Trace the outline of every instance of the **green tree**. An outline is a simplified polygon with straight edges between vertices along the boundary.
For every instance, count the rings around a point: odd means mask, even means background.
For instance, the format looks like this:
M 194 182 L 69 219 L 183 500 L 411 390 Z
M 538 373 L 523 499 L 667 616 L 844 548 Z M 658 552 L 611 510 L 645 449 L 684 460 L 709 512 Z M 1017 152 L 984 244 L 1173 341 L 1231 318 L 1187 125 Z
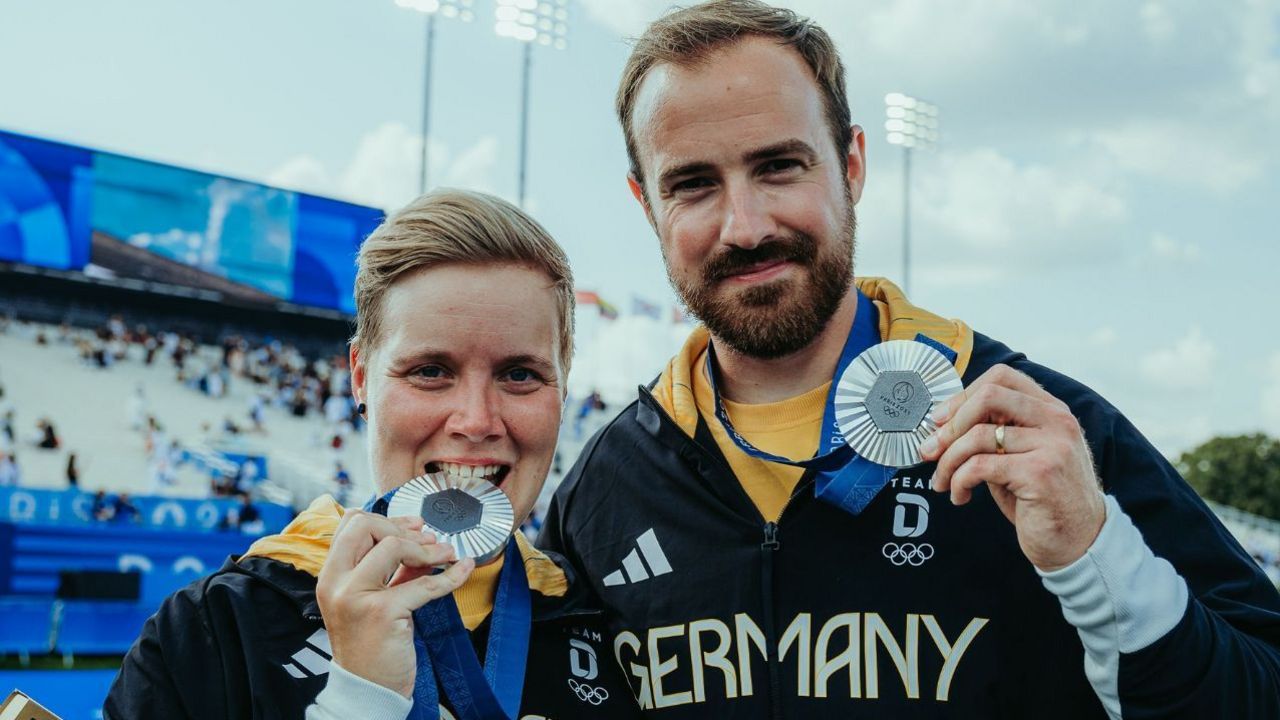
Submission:
M 1280 441 L 1260 433 L 1251 435 L 1216 437 L 1183 454 L 1177 462 L 1177 469 L 1199 494 L 1206 499 L 1262 516 L 1280 520 Z

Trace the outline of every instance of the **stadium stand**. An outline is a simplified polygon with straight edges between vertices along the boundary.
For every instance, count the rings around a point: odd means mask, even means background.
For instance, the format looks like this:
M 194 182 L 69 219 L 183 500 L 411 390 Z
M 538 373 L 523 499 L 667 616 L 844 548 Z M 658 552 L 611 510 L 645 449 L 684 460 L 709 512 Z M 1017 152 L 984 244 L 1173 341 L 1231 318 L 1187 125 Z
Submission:
M 75 451 L 81 471 L 80 488 L 144 494 L 154 490 L 153 473 L 145 450 L 146 434 L 133 429 L 130 414 L 137 388 L 143 388 L 145 414 L 157 417 L 167 440 L 178 440 L 183 459 L 163 494 L 176 497 L 206 497 L 210 472 L 234 473 L 231 459 L 290 457 L 293 474 L 308 480 L 293 483 L 287 497 L 276 491 L 269 499 L 301 507 L 323 492 L 334 492 L 332 481 L 334 462 L 342 462 L 353 478 L 353 497 L 362 499 L 373 491 L 365 469 L 363 438 L 357 433 L 346 434 L 340 448 L 333 448 L 330 425 L 315 406 L 300 418 L 285 402 L 280 391 L 234 375 L 224 382 L 221 397 L 215 397 L 177 379 L 178 371 L 170 360 L 162 357 L 147 366 L 140 345 L 127 346 L 124 359 L 102 369 L 82 360 L 75 344 L 92 336 L 90 331 L 72 328 L 63 339 L 59 326 L 14 322 L 0 337 L 0 381 L 15 412 L 15 424 L 19 440 L 16 449 L 24 487 L 64 488 L 68 453 Z M 50 453 L 22 443 L 33 433 L 38 418 L 50 417 L 62 438 L 62 447 Z M 183 363 L 188 374 L 198 367 L 207 371 L 221 364 L 222 347 L 198 344 Z M 256 395 L 271 393 L 261 410 L 266 433 L 255 433 L 250 413 Z M 260 460 L 258 479 L 268 479 L 267 460 Z M 57 378 L 58 392 L 50 392 L 50 378 Z
M 17 460 L 18 485 L 0 487 L 0 655 L 15 656 L 24 668 L 33 656 L 51 654 L 70 666 L 78 655 L 120 656 L 129 649 L 145 621 L 164 597 L 244 551 L 256 536 L 280 530 L 298 509 L 323 492 L 334 492 L 334 462 L 343 462 L 353 480 L 350 502 L 359 503 L 370 493 L 361 435 L 348 431 L 335 443 L 335 424 L 325 417 L 315 392 L 327 366 L 304 358 L 297 346 L 236 340 L 234 347 L 195 343 L 189 334 L 166 346 L 159 335 L 148 344 L 114 336 L 125 323 L 113 313 L 81 311 L 74 316 L 104 322 L 100 329 L 0 319 L 0 417 L 11 411 L 14 438 L 0 449 Z M 140 574 L 136 599 L 84 597 L 84 586 L 67 598 L 66 571 L 131 571 Z M 36 423 L 45 418 L 56 428 L 61 443 L 54 449 L 37 448 Z M 239 527 L 243 506 L 234 493 L 249 493 L 257 518 Z M 270 361 L 266 364 L 242 357 L 235 373 L 224 369 L 228 355 L 244 355 L 246 350 Z M 309 392 L 303 413 L 291 403 L 300 388 Z M 184 355 L 180 368 L 168 351 L 180 346 Z M 127 498 L 128 512 L 116 510 L 116 500 Z M 216 373 L 221 386 L 212 389 L 207 381 Z M 271 373 L 269 378 L 250 379 L 250 372 Z M 117 356 L 102 364 L 100 351 Z M 73 452 L 76 473 L 67 470 Z

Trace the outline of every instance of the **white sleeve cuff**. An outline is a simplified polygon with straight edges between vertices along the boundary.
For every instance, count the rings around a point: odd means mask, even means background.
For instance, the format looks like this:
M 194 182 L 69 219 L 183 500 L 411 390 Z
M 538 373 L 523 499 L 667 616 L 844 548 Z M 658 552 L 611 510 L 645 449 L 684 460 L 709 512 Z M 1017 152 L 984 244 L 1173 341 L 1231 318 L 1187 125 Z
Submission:
M 1186 610 L 1189 592 L 1185 582 L 1169 562 L 1155 556 L 1145 542 L 1140 532 L 1113 497 L 1105 496 L 1106 519 L 1098 537 L 1082 557 L 1067 567 L 1048 572 L 1038 571 L 1045 587 L 1059 599 L 1065 619 L 1076 628 L 1084 645 L 1086 674 L 1110 716 L 1119 719 L 1118 676 L 1120 654 L 1135 652 L 1147 647 L 1168 633 L 1182 618 Z
M 414 702 L 395 691 L 353 674 L 343 668 L 336 662 L 331 662 L 326 686 L 306 712 L 306 720 L 344 720 L 357 717 L 373 720 L 406 720 Z

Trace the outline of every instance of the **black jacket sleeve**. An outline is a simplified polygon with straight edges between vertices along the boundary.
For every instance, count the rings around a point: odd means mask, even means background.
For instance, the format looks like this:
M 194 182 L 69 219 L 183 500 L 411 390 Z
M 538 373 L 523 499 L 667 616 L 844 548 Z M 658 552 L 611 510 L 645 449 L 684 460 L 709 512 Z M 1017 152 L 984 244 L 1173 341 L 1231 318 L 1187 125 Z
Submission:
M 103 710 L 104 720 L 122 720 L 136 718 L 228 718 L 217 645 L 203 609 L 201 583 L 196 583 L 169 597 L 146 623 L 140 636 L 128 653 L 106 699 Z
M 1118 419 L 1106 466 L 1117 481 L 1112 492 L 1140 531 L 1154 554 L 1171 562 L 1188 587 L 1186 610 L 1173 629 L 1150 645 L 1120 654 L 1118 686 L 1123 718 L 1280 718 L 1280 597 L 1266 576 L 1168 462 L 1123 418 Z
M 1100 557 L 1098 578 L 1104 581 L 1094 597 L 1109 597 L 1113 620 L 1094 638 L 1110 636 L 1107 660 L 1081 630 L 1087 653 L 1096 660 L 1089 678 L 1102 698 L 1107 682 L 1118 703 L 1108 708 L 1112 715 L 1128 719 L 1280 718 L 1280 595 L 1248 554 L 1173 467 L 1114 407 L 1080 384 L 1029 362 L 1020 366 L 1073 408 L 1091 445 L 1104 491 L 1113 497 L 1138 532 L 1122 550 L 1122 562 L 1109 564 Z M 1154 607 L 1164 608 L 1162 620 L 1134 610 Z M 1142 571 L 1126 576 L 1115 568 L 1130 563 Z M 1168 630 L 1162 634 L 1150 632 L 1152 627 Z M 1109 677 L 1095 677 L 1104 667 Z M 1087 609 L 1097 617 L 1099 608 Z M 1186 597 L 1182 604 L 1170 600 Z

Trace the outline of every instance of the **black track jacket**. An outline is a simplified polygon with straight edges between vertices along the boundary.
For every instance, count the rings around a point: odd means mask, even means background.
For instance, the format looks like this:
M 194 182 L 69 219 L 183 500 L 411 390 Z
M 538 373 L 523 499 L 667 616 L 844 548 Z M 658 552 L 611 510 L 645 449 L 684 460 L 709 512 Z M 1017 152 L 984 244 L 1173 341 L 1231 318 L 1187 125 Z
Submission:
M 142 634 L 129 653 L 107 698 L 103 715 L 106 720 L 199 718 L 208 720 L 300 718 L 326 684 L 331 652 L 315 596 L 316 578 L 283 562 L 263 557 L 249 557 L 240 562 L 229 560 L 219 571 L 170 596 L 146 624 Z M 629 717 L 635 714 L 634 702 L 602 640 L 599 612 L 583 609 L 570 581 L 570 595 L 550 598 L 533 591 L 533 624 L 520 717 L 530 720 L 557 720 L 588 717 Z M 470 635 L 482 658 L 489 619 Z
M 1115 618 L 1130 624 L 1124 601 L 1141 596 L 1145 588 L 1084 587 L 1105 601 L 1070 609 L 1074 614 L 1104 614 L 1087 669 L 1081 631 L 1065 620 L 1063 606 L 1020 551 L 1012 524 L 1002 515 L 983 484 L 962 508 L 929 489 L 933 464 L 902 470 L 857 517 L 814 498 L 811 474 L 804 475 L 777 523 L 765 521 L 732 472 L 701 418 L 692 437 L 678 426 L 648 390 L 591 440 L 556 495 L 538 544 L 565 556 L 600 598 L 608 615 L 608 642 L 644 709 L 654 718 L 1028 719 L 1175 718 L 1190 720 L 1280 718 L 1280 596 L 1205 505 L 1162 457 L 1116 409 L 1089 389 L 975 333 L 965 385 L 999 362 L 1024 372 L 1070 406 L 1082 425 L 1108 496 L 1108 517 L 1130 518 L 1155 556 L 1171 562 L 1179 591 L 1144 601 L 1171 609 L 1170 630 L 1158 638 L 1117 636 Z M 1133 541 L 1122 546 L 1135 561 L 1146 549 Z

